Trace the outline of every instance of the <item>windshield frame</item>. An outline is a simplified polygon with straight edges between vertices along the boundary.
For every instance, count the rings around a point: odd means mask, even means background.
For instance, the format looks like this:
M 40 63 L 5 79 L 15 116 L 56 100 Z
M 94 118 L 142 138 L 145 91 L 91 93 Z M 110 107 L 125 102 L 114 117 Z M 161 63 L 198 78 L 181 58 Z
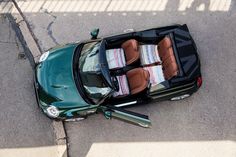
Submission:
M 105 54 L 105 44 L 104 40 L 92 40 L 92 41 L 81 43 L 77 46 L 74 52 L 73 61 L 73 71 L 75 83 L 78 90 L 81 96 L 87 103 L 95 105 L 101 104 L 102 102 L 114 92 L 114 88 L 112 85 L 112 83 L 110 73 L 108 68 L 108 64 L 106 60 L 105 58 L 104 60 Z M 80 75 L 79 61 L 81 54 L 83 48 L 85 44 L 91 43 L 92 42 L 101 42 L 101 46 L 100 44 L 98 55 L 99 53 L 99 65 L 101 69 L 102 79 L 106 85 L 107 86 L 111 89 L 109 93 L 101 98 L 99 101 L 100 102 L 95 103 L 88 95 L 88 93 L 85 88 L 83 84 L 83 82 Z M 104 51 L 104 53 L 100 53 L 103 51 Z

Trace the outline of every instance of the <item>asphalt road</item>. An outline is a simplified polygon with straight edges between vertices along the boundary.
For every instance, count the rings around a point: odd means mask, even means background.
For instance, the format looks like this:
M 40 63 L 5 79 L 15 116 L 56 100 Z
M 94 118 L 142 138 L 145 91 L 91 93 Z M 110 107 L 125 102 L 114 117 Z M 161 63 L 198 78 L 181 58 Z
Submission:
M 235 94 L 236 86 L 236 31 L 235 27 L 236 23 L 236 6 L 234 1 L 227 0 L 223 1 L 217 0 L 217 4 L 212 1 L 171 1 L 166 0 L 167 1 L 159 1 L 165 3 L 153 8 L 150 6 L 143 9 L 142 4 L 138 5 L 132 2 L 132 7 L 128 4 L 126 9 L 122 9 L 122 4 L 111 6 L 112 1 L 107 4 L 107 8 L 103 10 L 89 9 L 92 5 L 88 5 L 83 9 L 73 10 L 66 2 L 46 3 L 39 4 L 38 10 L 21 8 L 23 12 L 30 24 L 32 30 L 36 36 L 42 49 L 45 50 L 56 45 L 89 38 L 89 31 L 94 28 L 100 27 L 100 36 L 119 33 L 128 28 L 133 28 L 137 30 L 153 27 L 162 26 L 178 23 L 182 24 L 187 23 L 197 45 L 202 66 L 203 85 L 199 91 L 191 97 L 182 101 L 172 102 L 168 101 L 136 107 L 131 109 L 148 115 L 152 121 L 152 127 L 149 129 L 145 129 L 116 120 L 107 120 L 101 115 L 95 115 L 90 117 L 84 121 L 72 123 L 65 123 L 69 145 L 69 156 L 74 157 L 95 156 L 107 156 L 106 152 L 111 148 L 109 156 L 121 156 L 122 152 L 126 151 L 131 154 L 136 151 L 142 151 L 150 154 L 154 154 L 158 151 L 155 146 L 151 151 L 148 147 L 148 143 L 155 143 L 170 142 L 174 143 L 183 142 L 199 142 L 236 141 L 236 98 Z M 144 147 L 133 148 L 127 151 L 128 148 L 138 143 L 147 143 Z M 115 144 L 121 146 L 124 144 L 131 144 L 123 149 L 113 146 Z M 99 150 L 94 148 L 98 144 L 105 146 Z M 227 156 L 235 156 L 235 151 L 231 153 L 231 148 Z M 222 145 L 219 149 L 227 147 L 227 145 Z M 83 4 L 72 4 L 78 7 Z M 107 147 L 106 148 L 106 144 L 111 144 Z M 141 157 L 146 155 L 139 154 Z M 205 152 L 208 152 L 205 146 Z
M 0 117 L 0 156 L 17 156 L 21 155 L 26 156 L 38 156 L 34 153 L 40 149 L 49 153 L 52 152 L 42 149 L 45 147 L 50 147 L 55 145 L 55 137 L 52 125 L 52 121 L 47 118 L 42 114 L 37 105 L 34 93 L 33 84 L 33 72 L 28 60 L 18 58 L 18 54 L 24 52 L 20 45 L 19 41 L 8 19 L 4 14 L 0 14 L 0 106 L 1 110 Z

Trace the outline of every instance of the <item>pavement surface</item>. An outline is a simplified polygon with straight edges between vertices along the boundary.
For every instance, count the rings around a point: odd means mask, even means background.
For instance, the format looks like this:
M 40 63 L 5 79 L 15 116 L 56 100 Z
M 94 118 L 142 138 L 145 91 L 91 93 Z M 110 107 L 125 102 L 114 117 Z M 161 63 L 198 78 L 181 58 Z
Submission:
M 38 40 L 38 43 L 43 51 L 56 45 L 90 38 L 88 32 L 94 28 L 100 28 L 100 36 L 119 33 L 128 28 L 133 28 L 137 30 L 168 25 L 176 23 L 187 23 L 198 48 L 202 67 L 203 84 L 200 90 L 195 94 L 186 100 L 174 102 L 166 101 L 133 108 L 130 109 L 148 115 L 152 121 L 152 126 L 149 130 L 135 126 L 116 120 L 107 120 L 101 115 L 94 115 L 83 121 L 79 122 L 65 123 L 69 146 L 69 157 L 75 157 L 94 156 L 98 157 L 103 156 L 174 156 L 220 156 L 235 157 L 236 123 L 236 98 L 235 94 L 236 86 L 236 31 L 235 27 L 236 23 L 236 5 L 235 1 L 227 0 L 193 0 L 189 1 L 179 0 L 160 0 L 156 1 L 150 0 L 141 0 L 137 1 L 129 0 L 125 1 L 111 0 L 87 1 L 83 0 L 75 1 L 67 1 L 63 0 L 55 1 L 18 0 L 17 2 L 30 25 L 31 29 Z
M 24 50 L 14 30 L 10 21 L 10 15 L 0 14 L 0 85 L 0 106 L 1 110 L 0 119 L 0 156 L 6 156 L 11 157 L 15 156 L 34 157 L 40 156 L 49 157 L 53 157 L 57 156 L 59 148 L 56 144 L 56 141 L 52 121 L 45 117 L 40 110 L 37 105 L 34 92 L 33 83 L 33 71 L 28 60 L 24 56 Z

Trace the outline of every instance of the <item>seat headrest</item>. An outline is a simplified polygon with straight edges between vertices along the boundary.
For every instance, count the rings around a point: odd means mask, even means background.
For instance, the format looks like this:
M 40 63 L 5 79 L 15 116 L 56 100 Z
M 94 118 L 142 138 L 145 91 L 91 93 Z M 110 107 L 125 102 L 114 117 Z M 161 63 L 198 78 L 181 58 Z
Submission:
M 166 49 L 171 47 L 172 46 L 171 39 L 169 37 L 165 37 L 160 41 L 159 46 L 163 48 L 167 48 Z
M 138 44 L 137 40 L 133 39 L 132 39 L 125 41 L 122 45 L 121 47 L 124 49 L 127 49 L 129 46 L 132 50 L 133 48 L 136 52 L 138 49 Z

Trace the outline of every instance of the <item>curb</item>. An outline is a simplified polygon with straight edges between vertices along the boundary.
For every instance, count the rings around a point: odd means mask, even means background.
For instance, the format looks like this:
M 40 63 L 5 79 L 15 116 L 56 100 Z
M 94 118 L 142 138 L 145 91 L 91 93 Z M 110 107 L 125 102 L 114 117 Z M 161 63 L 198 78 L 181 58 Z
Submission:
M 30 55 L 32 59 L 30 59 L 30 61 L 33 60 L 34 64 L 38 61 L 39 58 L 42 53 L 40 52 L 42 52 L 33 33 L 30 29 L 30 27 L 27 21 L 17 4 L 14 0 L 8 3 L 12 3 L 12 12 L 10 12 L 11 16 L 14 18 L 15 22 L 19 29 L 20 33 L 21 34 L 24 41 L 21 41 L 29 52 L 28 56 Z M 64 157 L 68 156 L 67 155 L 67 147 L 66 134 L 65 132 L 63 123 L 59 121 L 53 121 L 52 124 L 56 139 L 56 143 L 58 146 L 58 155 L 62 153 L 59 153 L 63 151 L 65 152 L 63 156 Z
M 13 12 L 12 15 L 15 19 L 15 21 L 18 25 L 20 30 L 29 49 L 34 58 L 35 63 L 37 60 L 40 56 L 42 51 L 39 45 L 35 36 L 31 30 L 30 31 L 30 27 L 25 17 L 17 4 L 18 3 L 14 1 L 16 0 L 12 0 L 13 5 L 12 12 Z

